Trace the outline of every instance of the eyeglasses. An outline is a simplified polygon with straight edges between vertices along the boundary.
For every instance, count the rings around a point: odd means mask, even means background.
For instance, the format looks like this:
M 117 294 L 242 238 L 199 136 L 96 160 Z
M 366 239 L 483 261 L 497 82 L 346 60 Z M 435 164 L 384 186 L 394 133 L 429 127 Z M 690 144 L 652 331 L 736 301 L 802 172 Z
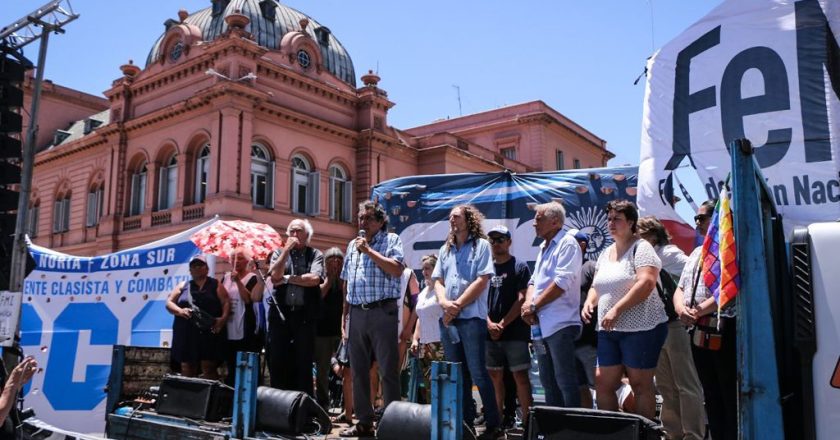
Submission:
M 490 243 L 493 244 L 498 244 L 503 243 L 509 238 L 502 236 L 498 237 L 488 237 Z
M 698 223 L 710 218 L 710 216 L 706 214 L 698 214 L 694 216 L 694 220 L 697 224 Z

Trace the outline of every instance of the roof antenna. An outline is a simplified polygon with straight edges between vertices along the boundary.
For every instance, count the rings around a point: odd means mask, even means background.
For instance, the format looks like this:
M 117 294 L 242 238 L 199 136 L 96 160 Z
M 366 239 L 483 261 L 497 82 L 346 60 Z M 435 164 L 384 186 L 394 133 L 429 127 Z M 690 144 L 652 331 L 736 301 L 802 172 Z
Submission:
M 453 83 L 452 87 L 456 89 L 457 94 L 457 98 L 459 109 L 459 116 L 463 116 L 462 109 L 461 93 L 459 85 L 454 85 Z

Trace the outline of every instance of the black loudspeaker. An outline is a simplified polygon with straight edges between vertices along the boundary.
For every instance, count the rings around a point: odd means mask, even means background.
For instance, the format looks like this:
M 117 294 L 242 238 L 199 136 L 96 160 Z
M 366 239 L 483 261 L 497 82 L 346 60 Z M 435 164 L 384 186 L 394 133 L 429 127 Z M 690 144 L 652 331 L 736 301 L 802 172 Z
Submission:
M 197 378 L 192 378 L 174 375 L 166 375 L 160 386 L 156 407 L 156 411 L 160 414 L 170 415 L 213 422 L 232 417 L 232 408 L 234 389 L 217 381 Z
M 431 404 L 421 404 L 399 401 L 395 401 L 388 405 L 377 427 L 377 439 L 382 440 L 427 440 L 431 438 L 432 423 Z M 475 436 L 464 423 L 463 434 L 463 440 L 475 440 Z
M 328 434 L 332 428 L 331 422 L 328 414 L 318 403 L 305 393 L 297 391 L 288 391 L 262 386 L 257 388 L 257 404 L 256 425 L 257 429 L 275 433 L 292 434 Z
M 531 407 L 529 429 L 525 437 L 530 440 L 658 440 L 662 438 L 661 427 L 654 422 L 641 416 L 627 413 L 578 408 L 564 408 L 540 406 Z
M 396 401 L 389 404 L 383 414 L 378 426 L 377 433 L 377 438 L 381 440 L 427 440 L 431 438 L 431 429 L 432 425 L 431 416 L 431 405 L 424 405 L 408 402 Z

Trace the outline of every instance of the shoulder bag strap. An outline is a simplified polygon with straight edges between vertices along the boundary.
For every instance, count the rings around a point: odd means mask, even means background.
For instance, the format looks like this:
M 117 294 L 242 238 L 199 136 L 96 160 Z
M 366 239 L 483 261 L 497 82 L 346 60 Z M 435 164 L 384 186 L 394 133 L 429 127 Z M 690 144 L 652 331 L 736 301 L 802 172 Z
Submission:
M 690 306 L 693 307 L 696 305 L 696 292 L 699 280 L 702 267 L 702 261 L 698 260 L 698 264 L 697 269 L 695 272 L 695 278 L 693 284 L 691 301 L 690 302 Z

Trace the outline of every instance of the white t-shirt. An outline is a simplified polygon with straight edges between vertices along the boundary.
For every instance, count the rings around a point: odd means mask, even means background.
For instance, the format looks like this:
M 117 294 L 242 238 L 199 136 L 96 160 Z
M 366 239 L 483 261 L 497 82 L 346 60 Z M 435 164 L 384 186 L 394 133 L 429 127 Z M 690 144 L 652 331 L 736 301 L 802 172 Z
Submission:
M 651 245 L 644 240 L 639 240 L 615 261 L 610 261 L 610 255 L 616 251 L 614 243 L 601 254 L 596 265 L 597 271 L 592 286 L 598 294 L 598 330 L 603 330 L 601 322 L 608 311 L 629 292 L 636 282 L 636 268 L 651 266 L 661 269 L 661 261 Z M 647 331 L 668 320 L 663 304 L 654 288 L 649 296 L 642 302 L 620 314 L 615 322 L 614 331 L 630 332 L 635 331 Z M 635 247 L 635 258 L 633 258 Z
M 410 293 L 407 293 L 408 287 L 413 271 L 409 268 L 405 268 L 402 274 L 400 282 L 400 296 L 398 300 L 398 324 L 397 333 L 398 339 L 403 329 L 403 318 L 405 303 L 405 297 Z
M 702 246 L 698 246 L 691 254 L 687 263 L 684 268 L 678 285 L 683 291 L 683 295 L 684 305 L 689 308 L 692 307 L 692 295 L 696 284 L 696 293 L 694 299 L 696 305 L 701 303 L 711 296 L 711 294 L 704 282 L 702 275 L 698 270 L 698 266 L 702 266 L 701 258 L 702 254 Z M 730 317 L 736 316 L 736 311 L 734 306 L 722 311 L 721 316 Z
M 661 261 L 661 270 L 669 273 L 677 282 L 677 278 L 681 276 L 684 267 L 688 261 L 688 256 L 683 251 L 673 244 L 669 244 L 664 246 L 656 246 L 655 250 Z
M 230 308 L 230 313 L 226 324 L 228 340 L 240 340 L 244 338 L 244 327 L 245 305 L 240 295 L 237 284 L 233 280 L 228 272 L 223 278 L 223 285 L 228 293 Z M 242 284 L 246 285 L 255 274 L 249 272 L 242 280 Z
M 443 316 L 443 312 L 442 308 L 438 302 L 435 292 L 430 286 L 425 286 L 418 295 L 418 301 L 415 309 L 418 316 L 418 321 L 417 323 L 420 327 L 420 343 L 427 344 L 429 343 L 440 342 L 440 332 L 439 321 Z

